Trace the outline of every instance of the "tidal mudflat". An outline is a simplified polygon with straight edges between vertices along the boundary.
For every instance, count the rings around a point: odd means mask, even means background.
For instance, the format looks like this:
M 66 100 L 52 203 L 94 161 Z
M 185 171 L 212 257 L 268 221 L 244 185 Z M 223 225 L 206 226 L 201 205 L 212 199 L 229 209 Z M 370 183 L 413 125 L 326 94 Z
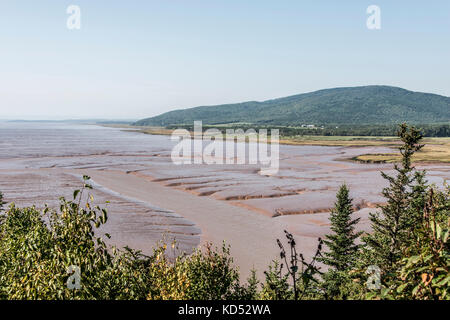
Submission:
M 339 185 L 345 182 L 350 188 L 356 209 L 356 215 L 361 217 L 360 229 L 368 230 L 368 213 L 384 200 L 379 193 L 385 184 L 379 170 L 392 171 L 392 164 L 363 164 L 346 160 L 361 154 L 393 152 L 386 147 L 337 147 L 280 145 L 280 171 L 272 176 L 259 175 L 259 165 L 174 165 L 171 161 L 171 151 L 175 143 L 168 136 L 148 135 L 137 132 L 91 125 L 68 123 L 20 122 L 0 122 L 0 188 L 7 202 L 15 202 L 17 206 L 44 205 L 57 206 L 59 196 L 71 197 L 73 189 L 80 187 L 82 174 L 90 175 L 95 185 L 94 195 L 98 204 L 110 201 L 108 205 L 110 220 L 102 231 L 112 234 L 111 242 L 119 246 L 128 245 L 149 254 L 159 239 L 177 240 L 180 251 L 190 252 L 193 248 L 208 241 L 219 247 L 224 241 L 231 246 L 231 252 L 245 277 L 253 266 L 262 271 L 278 254 L 275 239 L 282 236 L 283 230 L 287 229 L 297 237 L 300 248 L 307 256 L 314 251 L 317 239 L 328 232 L 328 215 Z M 450 164 L 421 164 L 416 167 L 428 170 L 428 180 L 441 187 L 445 179 L 450 179 Z

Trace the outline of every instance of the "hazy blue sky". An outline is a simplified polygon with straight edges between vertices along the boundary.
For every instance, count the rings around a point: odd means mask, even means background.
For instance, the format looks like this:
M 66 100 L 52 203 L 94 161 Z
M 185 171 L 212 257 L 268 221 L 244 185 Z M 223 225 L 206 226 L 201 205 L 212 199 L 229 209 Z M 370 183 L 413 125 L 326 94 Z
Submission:
M 138 118 L 151 116 L 174 109 L 194 106 L 269 99 L 331 87 L 376 84 L 385 84 L 450 96 L 450 1 L 356 0 L 351 1 L 321 0 L 310 1 L 216 0 L 105 1 L 101 0 L 0 0 L 0 118 Z M 70 30 L 66 28 L 67 7 L 72 4 L 81 7 L 81 30 Z M 367 30 L 367 7 L 373 3 L 381 8 L 381 30 Z

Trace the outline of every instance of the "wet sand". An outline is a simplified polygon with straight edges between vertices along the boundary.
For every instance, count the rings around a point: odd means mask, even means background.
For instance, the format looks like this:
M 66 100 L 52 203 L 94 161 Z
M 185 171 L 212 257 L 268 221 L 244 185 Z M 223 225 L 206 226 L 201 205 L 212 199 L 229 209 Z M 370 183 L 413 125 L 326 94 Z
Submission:
M 112 190 L 121 190 L 122 194 L 143 201 L 147 201 L 161 207 L 177 212 L 183 212 L 183 216 L 189 220 L 195 221 L 202 231 L 201 243 L 211 242 L 216 246 L 220 247 L 224 240 L 231 246 L 231 252 L 239 266 L 244 276 L 249 276 L 251 268 L 256 268 L 261 276 L 261 271 L 267 268 L 268 264 L 279 256 L 279 251 L 275 239 L 284 239 L 284 229 L 295 234 L 302 251 L 309 257 L 317 247 L 317 239 L 329 230 L 328 214 L 307 215 L 272 218 L 247 209 L 231 206 L 227 203 L 206 197 L 200 197 L 164 186 L 157 183 L 118 171 L 87 171 L 94 181 Z M 359 229 L 368 230 L 367 218 L 362 220 Z M 366 217 L 367 210 L 362 210 L 354 215 Z
M 111 240 L 104 239 L 109 243 L 120 247 L 129 246 L 146 254 L 151 254 L 155 245 L 161 240 L 170 243 L 176 239 L 180 251 L 191 252 L 199 245 L 201 230 L 195 223 L 174 212 L 135 198 L 129 198 L 125 195 L 103 187 L 91 180 L 94 190 L 86 190 L 83 199 L 87 199 L 87 191 L 94 197 L 94 203 L 108 210 L 108 222 L 99 229 L 100 234 L 108 233 L 112 236 Z M 0 189 L 5 195 L 6 202 L 15 202 L 16 206 L 22 207 L 35 205 L 39 209 L 43 209 L 45 204 L 52 208 L 58 208 L 59 202 L 59 197 L 64 197 L 68 200 L 73 200 L 73 190 L 82 188 L 82 177 L 85 173 L 70 170 L 52 169 L 28 169 L 26 170 L 0 170 Z
M 148 180 L 118 171 L 89 171 L 88 173 L 94 181 L 112 190 L 120 190 L 122 194 L 138 199 L 175 212 L 182 212 L 184 218 L 194 222 L 202 230 L 201 243 L 211 242 L 215 246 L 220 247 L 225 239 L 227 245 L 231 245 L 231 253 L 244 275 L 248 275 L 252 267 L 260 271 L 266 268 L 270 261 L 277 256 L 277 249 L 275 239 L 283 236 L 283 226 L 268 217 L 243 208 L 233 207 L 226 203 L 206 197 L 198 197 L 192 194 L 170 188 Z

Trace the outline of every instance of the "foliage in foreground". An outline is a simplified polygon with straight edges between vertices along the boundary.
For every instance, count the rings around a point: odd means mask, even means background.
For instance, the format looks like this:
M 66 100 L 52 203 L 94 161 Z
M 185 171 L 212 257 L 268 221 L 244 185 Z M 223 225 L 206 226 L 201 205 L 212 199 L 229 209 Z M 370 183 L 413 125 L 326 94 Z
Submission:
M 238 271 L 233 267 L 228 248 L 214 249 L 208 246 L 204 252 L 198 251 L 189 256 L 181 255 L 174 261 L 169 261 L 165 254 L 166 246 L 162 245 L 155 250 L 152 256 L 146 256 L 129 248 L 122 249 L 108 248 L 103 239 L 95 235 L 95 230 L 107 221 L 106 210 L 92 204 L 92 197 L 82 206 L 83 191 L 92 187 L 86 183 L 82 191 L 75 191 L 73 201 L 68 201 L 62 198 L 59 213 L 48 208 L 40 212 L 35 207 L 20 209 L 12 205 L 0 219 L 0 299 L 212 299 L 243 298 L 249 294 L 246 286 L 240 286 Z
M 356 278 L 352 276 L 351 271 L 355 268 L 357 256 L 360 246 L 355 242 L 363 232 L 355 232 L 355 227 L 361 218 L 352 219 L 353 210 L 352 200 L 349 196 L 349 188 L 344 183 L 340 188 L 336 196 L 337 200 L 329 218 L 331 225 L 331 234 L 326 235 L 326 239 L 324 242 L 328 249 L 319 260 L 330 268 L 322 275 L 323 281 L 321 285 L 327 299 L 341 299 L 356 298 L 361 292 L 360 284 L 355 282 Z
M 448 241 L 449 237 L 450 228 L 449 208 L 450 210 L 450 190 L 447 188 L 446 194 L 441 192 L 435 195 L 434 190 L 430 189 L 428 196 L 428 200 L 423 211 L 422 219 L 414 229 L 412 243 L 402 248 L 402 258 L 397 264 L 394 271 L 390 276 L 380 292 L 373 292 L 368 296 L 371 298 L 400 299 L 450 300 L 450 246 Z
M 371 223 L 374 233 L 367 236 L 364 240 L 372 252 L 370 260 L 378 265 L 381 269 L 387 273 L 391 272 L 395 265 L 402 257 L 402 245 L 410 241 L 412 233 L 411 231 L 420 218 L 417 214 L 417 210 L 412 210 L 411 206 L 414 194 L 413 192 L 416 181 L 422 174 L 414 174 L 414 169 L 411 164 L 412 155 L 424 146 L 419 144 L 422 138 L 421 134 L 413 128 L 408 129 L 407 125 L 401 124 L 399 131 L 399 136 L 404 144 L 399 148 L 402 156 L 402 161 L 400 165 L 394 164 L 395 176 L 390 176 L 383 172 L 380 174 L 389 182 L 389 186 L 382 190 L 382 194 L 387 200 L 387 204 L 381 207 L 381 213 L 372 213 L 370 216 Z M 423 209 L 423 204 L 418 205 Z
M 340 188 L 337 194 L 337 199 L 335 206 L 330 215 L 331 229 L 333 233 L 326 236 L 325 245 L 329 248 L 329 252 L 325 252 L 323 256 L 318 260 L 338 271 L 350 271 L 355 262 L 355 259 L 359 246 L 355 244 L 355 240 L 361 235 L 361 232 L 354 232 L 355 225 L 359 222 L 360 218 L 352 220 L 353 208 L 352 201 L 349 197 L 349 188 L 344 184 Z

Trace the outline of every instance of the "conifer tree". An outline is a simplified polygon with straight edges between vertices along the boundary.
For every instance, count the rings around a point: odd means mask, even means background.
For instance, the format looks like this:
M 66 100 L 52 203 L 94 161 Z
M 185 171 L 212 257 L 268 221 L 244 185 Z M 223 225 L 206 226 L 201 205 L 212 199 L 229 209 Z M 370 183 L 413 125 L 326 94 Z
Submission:
M 411 232 L 413 232 L 413 229 L 421 223 L 423 219 L 423 210 L 427 203 L 429 188 L 428 181 L 425 179 L 426 175 L 426 170 L 416 171 L 414 175 L 415 182 L 411 189 L 410 214 L 411 223 L 413 228 L 411 228 Z
M 371 253 L 371 264 L 376 264 L 385 272 L 389 272 L 397 261 L 402 257 L 401 252 L 401 246 L 406 243 L 411 236 L 411 229 L 416 222 L 417 214 L 413 214 L 412 209 L 414 189 L 415 182 L 424 183 L 420 174 L 414 173 L 414 168 L 411 164 L 411 159 L 414 153 L 419 150 L 424 146 L 419 144 L 422 137 L 421 133 L 413 127 L 409 128 L 405 123 L 399 126 L 398 135 L 403 143 L 399 148 L 402 158 L 401 164 L 395 164 L 394 169 L 397 175 L 391 176 L 381 171 L 382 176 L 389 182 L 389 186 L 383 189 L 382 194 L 387 200 L 387 204 L 381 207 L 381 213 L 370 213 L 370 219 L 373 233 L 364 238 L 366 244 Z
M 337 200 L 330 216 L 332 234 L 326 235 L 326 240 L 324 240 L 324 244 L 328 247 L 329 251 L 322 254 L 324 255 L 318 260 L 331 267 L 336 271 L 348 271 L 354 264 L 356 254 L 359 246 L 355 244 L 355 240 L 361 235 L 361 232 L 354 232 L 355 226 L 361 218 L 353 219 L 353 221 L 351 216 L 353 212 L 352 199 L 349 198 L 349 188 L 344 183 L 340 188 L 337 194 Z
M 0 212 L 2 210 L 4 202 L 3 201 L 3 195 L 1 191 L 0 194 Z

